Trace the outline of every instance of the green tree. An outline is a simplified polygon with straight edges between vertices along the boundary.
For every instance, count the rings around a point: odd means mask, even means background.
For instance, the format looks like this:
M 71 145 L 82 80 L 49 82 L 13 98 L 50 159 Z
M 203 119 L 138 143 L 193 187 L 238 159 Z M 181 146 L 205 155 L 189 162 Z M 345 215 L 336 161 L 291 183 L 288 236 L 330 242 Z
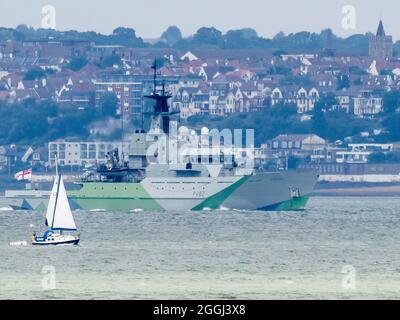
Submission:
M 116 94 L 111 92 L 112 93 L 107 93 L 102 96 L 100 102 L 100 111 L 102 116 L 107 117 L 116 117 L 117 112 L 118 100 Z
M 248 39 L 253 39 L 258 38 L 258 34 L 257 31 L 251 28 L 246 28 L 238 30 L 241 31 L 244 37 Z
M 39 68 L 32 68 L 27 71 L 24 77 L 24 80 L 30 81 L 33 80 L 38 80 L 46 77 L 46 72 L 43 70 Z
M 353 75 L 367 75 L 368 73 L 367 71 L 357 66 L 350 66 L 349 69 L 349 73 Z
M 41 139 L 47 135 L 49 127 L 49 122 L 48 120 L 51 115 L 48 109 L 41 104 L 31 99 L 30 99 L 22 103 L 4 104 L 0 104 L 0 124 L 0 144 L 25 143 L 31 144 L 37 140 Z
M 275 74 L 287 76 L 294 76 L 292 75 L 292 71 L 290 68 L 280 65 L 272 65 L 274 66 L 270 66 L 267 71 L 268 74 Z
M 346 75 L 341 75 L 337 77 L 338 83 L 337 90 L 339 91 L 344 89 L 348 89 L 351 85 L 349 77 Z
M 213 27 L 209 28 L 205 27 L 201 28 L 200 28 L 194 36 L 192 41 L 193 45 L 201 47 L 206 47 L 223 48 L 224 46 L 224 39 L 221 32 Z
M 257 33 L 254 29 L 248 28 L 233 30 L 229 30 L 224 36 L 226 43 L 226 48 L 231 49 L 242 49 L 260 47 L 261 43 Z
M 394 112 L 399 108 L 400 108 L 400 91 L 396 90 L 397 91 L 391 91 L 385 94 L 383 98 L 383 103 L 384 111 L 386 114 L 390 114 Z
M 111 67 L 115 65 L 120 65 L 122 60 L 120 56 L 115 54 L 110 54 L 112 55 L 107 55 L 103 57 L 102 58 L 99 65 L 100 68 L 107 68 Z
M 317 103 L 318 104 L 318 108 L 320 108 L 325 111 L 327 111 L 331 110 L 333 106 L 337 105 L 338 102 L 336 97 L 334 93 L 332 92 L 328 92 L 322 95 Z
M 327 122 L 325 116 L 324 108 L 326 107 L 324 103 L 322 102 L 317 102 L 314 107 L 313 114 L 312 126 L 313 132 L 314 133 L 324 138 L 326 137 L 326 132 Z
M 132 39 L 136 39 L 136 32 L 134 29 L 122 27 L 119 27 L 113 30 L 113 36 L 114 36 L 120 39 L 126 39 L 130 40 Z
M 166 42 L 162 41 L 157 41 L 159 42 L 154 43 L 152 47 L 155 48 L 162 48 L 160 49 L 170 48 L 170 47 Z
M 317 103 L 314 108 L 313 127 L 313 132 L 330 141 L 342 140 L 347 137 L 352 137 L 360 134 L 360 132 L 369 130 L 377 125 L 377 120 L 363 119 L 357 118 L 353 115 L 349 114 L 343 110 L 339 110 L 327 112 L 322 111 L 324 107 L 321 103 Z
M 299 115 L 298 115 L 296 106 L 291 104 L 279 104 L 272 107 L 265 108 L 262 112 L 247 113 L 235 114 L 228 117 L 212 116 L 195 116 L 188 119 L 188 126 L 198 127 L 199 129 L 205 126 L 219 129 L 220 130 L 227 128 L 232 130 L 236 128 L 249 129 L 254 129 L 255 133 L 255 143 L 258 145 L 264 143 L 280 134 L 290 133 L 293 134 L 305 134 L 311 132 L 310 122 L 302 122 Z
M 253 44 L 252 40 L 248 37 L 246 37 L 245 33 L 241 30 L 230 30 L 232 31 L 228 31 L 224 37 L 226 42 L 226 48 L 231 49 L 239 49 L 250 48 L 254 45 Z
M 109 39 L 107 39 L 108 44 L 113 43 L 111 44 L 123 45 L 133 47 L 145 47 L 145 45 L 142 38 L 137 37 L 136 32 L 135 30 L 131 28 L 120 27 L 115 29 Z
M 68 69 L 77 72 L 79 71 L 86 66 L 88 62 L 87 59 L 81 56 L 77 56 L 72 58 L 68 65 Z
M 379 152 L 375 152 L 368 157 L 369 162 L 372 163 L 378 164 L 381 163 L 400 163 L 400 152 L 391 152 L 387 153 Z
M 173 46 L 182 39 L 182 34 L 180 30 L 177 26 L 170 26 L 161 36 L 161 40 L 171 46 Z
M 400 113 L 394 113 L 389 115 L 383 120 L 383 124 L 388 131 L 389 133 L 389 138 L 393 141 L 400 141 Z

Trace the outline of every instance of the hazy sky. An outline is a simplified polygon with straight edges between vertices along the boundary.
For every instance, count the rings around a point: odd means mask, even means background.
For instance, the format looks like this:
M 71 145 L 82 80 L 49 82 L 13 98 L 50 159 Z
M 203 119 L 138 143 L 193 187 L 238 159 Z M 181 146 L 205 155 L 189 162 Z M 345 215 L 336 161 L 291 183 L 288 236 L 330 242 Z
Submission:
M 51 4 L 56 8 L 57 20 L 57 29 L 64 30 L 73 29 L 83 31 L 92 30 L 108 34 L 116 27 L 125 26 L 134 28 L 139 36 L 146 38 L 156 38 L 170 25 L 177 25 L 182 31 L 185 36 L 193 34 L 200 26 L 214 26 L 222 31 L 247 27 L 253 27 L 261 36 L 272 37 L 281 30 L 287 33 L 299 31 L 320 31 L 325 28 L 332 28 L 336 34 L 343 36 L 371 31 L 376 32 L 379 17 L 383 17 L 387 33 L 392 35 L 396 39 L 400 39 L 400 21 L 399 17 L 400 7 L 399 0 L 382 0 L 378 1 L 366 0 L 228 0 L 0 0 L 0 26 L 7 27 L 14 27 L 19 24 L 27 24 L 36 28 L 41 26 L 43 5 Z M 356 30 L 346 30 L 342 28 L 342 8 L 346 5 L 353 5 L 356 9 Z

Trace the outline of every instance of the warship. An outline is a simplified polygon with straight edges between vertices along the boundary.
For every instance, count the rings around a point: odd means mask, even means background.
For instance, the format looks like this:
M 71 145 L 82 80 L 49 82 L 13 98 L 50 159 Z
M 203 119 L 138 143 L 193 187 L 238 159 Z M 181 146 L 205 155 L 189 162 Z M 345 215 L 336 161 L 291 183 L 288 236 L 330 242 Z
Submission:
M 237 151 L 234 146 L 209 146 L 209 132 L 205 129 L 193 148 L 182 156 L 180 147 L 188 143 L 188 137 L 182 135 L 173 128 L 171 120 L 175 113 L 170 111 L 169 103 L 170 95 L 166 94 L 164 82 L 161 86 L 157 79 L 157 66 L 155 62 L 154 67 L 154 92 L 145 97 L 153 102 L 153 109 L 150 113 L 151 125 L 148 131 L 141 130 L 130 135 L 129 150 L 122 154 L 117 150 L 107 154 L 106 163 L 83 175 L 78 189 L 67 191 L 71 210 L 100 211 L 194 211 L 228 209 L 237 210 L 262 211 L 301 210 L 305 208 L 318 179 L 317 173 L 312 171 L 287 170 L 274 172 L 262 172 L 247 164 L 239 163 L 235 155 Z M 43 211 L 47 206 L 46 200 L 50 192 L 46 191 L 6 191 L 6 198 L 11 207 L 15 209 Z M 238 148 L 242 155 L 251 148 Z M 243 158 L 251 158 L 248 153 Z

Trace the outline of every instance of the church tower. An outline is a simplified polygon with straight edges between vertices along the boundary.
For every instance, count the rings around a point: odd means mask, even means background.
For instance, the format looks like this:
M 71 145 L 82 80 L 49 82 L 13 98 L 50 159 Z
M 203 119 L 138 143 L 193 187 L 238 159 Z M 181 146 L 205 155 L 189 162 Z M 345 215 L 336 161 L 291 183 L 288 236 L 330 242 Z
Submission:
M 374 59 L 381 60 L 389 59 L 393 57 L 393 43 L 392 36 L 387 36 L 385 32 L 382 20 L 380 20 L 377 32 L 375 36 L 370 36 L 369 47 L 369 56 Z

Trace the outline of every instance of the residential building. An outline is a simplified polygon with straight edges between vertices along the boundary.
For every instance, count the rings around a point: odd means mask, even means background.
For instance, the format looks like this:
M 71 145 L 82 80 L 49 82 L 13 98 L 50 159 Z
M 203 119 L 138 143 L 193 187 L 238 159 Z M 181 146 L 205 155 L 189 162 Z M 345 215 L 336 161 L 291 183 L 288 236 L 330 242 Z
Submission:
M 145 84 L 142 80 L 129 79 L 123 76 L 122 78 L 114 79 L 109 78 L 104 80 L 97 80 L 94 82 L 95 88 L 95 102 L 96 108 L 101 109 L 101 102 L 103 97 L 108 93 L 114 93 L 118 100 L 118 104 L 116 114 L 123 114 L 125 118 L 141 117 L 143 108 L 143 97 L 146 93 L 145 88 Z
M 272 106 L 276 105 L 280 103 L 287 104 L 295 104 L 299 113 L 304 113 L 311 112 L 314 108 L 315 104 L 319 99 L 320 95 L 319 92 L 316 88 L 312 88 L 308 90 L 302 87 L 300 88 L 295 88 L 286 87 L 282 88 L 276 88 L 272 90 L 271 97 L 271 104 Z
M 383 110 L 383 98 L 375 94 L 370 90 L 361 90 L 358 97 L 354 97 L 354 115 L 361 117 L 373 117 L 382 112 Z
M 312 134 L 300 134 L 296 135 L 281 135 L 271 140 L 270 146 L 271 152 L 280 157 L 297 156 L 302 157 L 309 156 L 313 154 L 319 150 L 323 150 L 327 148 L 327 142 L 319 136 Z
M 0 146 L 0 169 L 2 169 L 6 167 L 7 165 L 7 156 L 6 158 L 7 148 L 4 146 Z
M 368 159 L 371 154 L 375 152 L 393 152 L 394 144 L 349 144 L 349 149 L 351 150 L 338 152 L 336 155 L 337 156 L 336 161 L 338 163 L 368 163 Z
M 101 100 L 104 95 L 108 93 L 114 93 L 118 99 L 117 114 L 123 114 L 126 121 L 134 119 L 139 120 L 141 119 L 148 101 L 145 97 L 153 92 L 154 88 L 154 81 L 153 77 L 144 75 L 133 75 L 127 74 L 123 75 L 119 74 L 106 74 L 94 81 L 95 87 L 95 104 L 97 108 L 101 108 Z M 191 86 L 198 81 L 195 79 L 186 79 L 183 77 L 161 77 L 159 84 L 164 83 L 166 91 L 174 96 L 180 84 L 188 84 Z
M 122 144 L 121 142 L 99 142 L 77 141 L 71 142 L 63 140 L 48 143 L 49 163 L 51 167 L 55 167 L 56 154 L 58 158 L 59 165 L 64 166 L 72 166 L 83 167 L 89 165 L 95 165 L 105 163 L 107 153 L 111 153 L 117 148 L 121 158 L 124 151 L 129 149 L 129 144 L 127 143 Z

